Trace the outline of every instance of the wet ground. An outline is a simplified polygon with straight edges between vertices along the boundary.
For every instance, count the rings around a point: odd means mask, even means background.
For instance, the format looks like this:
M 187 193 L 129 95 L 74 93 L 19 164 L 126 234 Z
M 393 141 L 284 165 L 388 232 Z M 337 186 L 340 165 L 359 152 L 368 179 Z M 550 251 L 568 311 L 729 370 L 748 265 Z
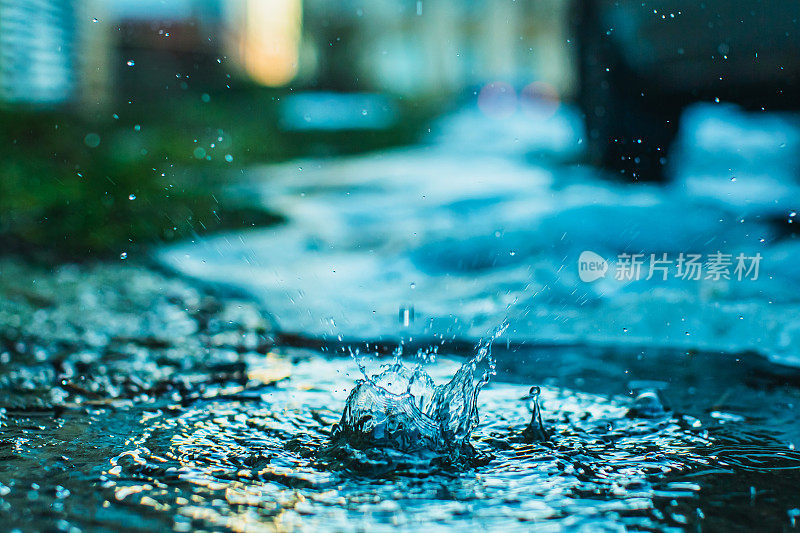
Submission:
M 396 527 L 502 526 L 507 528 L 668 529 L 792 528 L 800 512 L 800 455 L 793 450 L 800 433 L 795 414 L 800 398 L 800 374 L 754 356 L 657 350 L 506 346 L 500 338 L 495 347 L 497 374 L 477 398 L 480 422 L 469 441 L 478 455 L 472 463 L 423 463 L 349 448 L 326 454 L 333 425 L 338 422 L 350 390 L 362 375 L 354 360 L 333 344 L 317 349 L 286 346 L 250 301 L 206 292 L 172 277 L 138 266 L 63 267 L 52 273 L 5 260 L 3 306 L 0 506 L 6 525 L 23 529 L 139 531 L 147 529 L 202 530 L 386 530 Z M 447 343 L 424 367 L 439 384 L 448 381 L 469 353 Z M 528 388 L 540 384 L 543 423 L 551 438 L 542 443 L 524 435 L 531 418 Z M 367 358 L 373 368 L 387 357 Z
M 303 162 L 251 171 L 252 183 L 232 192 L 256 197 L 288 219 L 284 226 L 188 242 L 162 251 L 158 260 L 194 280 L 130 261 L 47 269 L 12 259 L 0 260 L 0 512 L 4 525 L 23 530 L 237 530 L 374 530 L 466 527 L 557 530 L 791 530 L 800 518 L 800 421 L 800 370 L 796 364 L 798 279 L 791 262 L 797 245 L 785 214 L 794 192 L 784 148 L 797 143 L 788 124 L 777 137 L 758 133 L 773 126 L 747 123 L 740 130 L 752 133 L 748 145 L 785 172 L 787 193 L 759 206 L 752 186 L 739 194 L 730 184 L 755 184 L 758 165 L 741 155 L 735 183 L 717 167 L 732 156 L 715 154 L 720 143 L 704 141 L 708 117 L 694 127 L 695 164 L 668 187 L 631 187 L 605 181 L 594 172 L 564 164 L 578 143 L 568 110 L 543 119 L 539 128 L 489 125 L 466 112 L 441 120 L 428 145 L 346 159 Z M 460 441 L 457 448 L 414 446 L 427 418 L 416 424 L 389 417 L 369 427 L 370 442 L 339 437 L 349 395 L 364 376 L 356 360 L 373 376 L 402 341 L 404 363 L 444 386 L 476 353 L 475 342 L 506 319 L 511 325 L 492 347 L 494 375 L 477 397 L 478 422 L 470 435 L 440 434 Z M 762 251 L 767 275 L 753 283 L 670 280 L 663 283 L 580 283 L 575 270 L 576 252 L 588 248 L 605 255 L 634 250 L 671 252 Z M 423 389 L 386 396 L 373 421 L 407 401 L 434 417 Z M 532 386 L 538 386 L 544 437 L 532 414 Z M 721 130 L 741 144 L 736 113 Z M 386 446 L 387 435 L 405 442 L 403 451 Z
M 793 151 L 800 147 L 800 132 L 793 117 L 741 113 L 721 105 L 690 110 L 674 156 L 673 181 L 663 185 L 622 183 L 594 169 L 568 163 L 581 145 L 579 121 L 567 107 L 552 116 L 525 114 L 503 121 L 489 121 L 475 110 L 462 110 L 433 124 L 426 144 L 350 157 L 315 159 L 250 169 L 234 192 L 287 216 L 285 225 L 187 241 L 160 251 L 159 261 L 182 274 L 239 288 L 260 299 L 283 331 L 333 339 L 397 339 L 401 337 L 478 339 L 506 319 L 511 323 L 507 335 L 518 342 L 649 346 L 670 348 L 760 352 L 778 363 L 800 365 L 796 348 L 800 342 L 800 278 L 796 267 L 800 246 L 794 231 L 800 187 Z M 678 277 L 678 259 L 695 253 L 705 267 L 713 253 L 725 254 L 730 262 L 725 277 L 709 278 L 707 269 L 696 279 Z M 577 266 L 583 251 L 592 251 L 608 261 L 608 274 L 592 283 L 580 280 Z M 641 254 L 641 276 L 635 279 L 616 279 L 620 254 Z M 736 276 L 736 257 L 761 257 L 757 276 Z M 647 270 L 652 256 L 669 260 L 665 272 Z

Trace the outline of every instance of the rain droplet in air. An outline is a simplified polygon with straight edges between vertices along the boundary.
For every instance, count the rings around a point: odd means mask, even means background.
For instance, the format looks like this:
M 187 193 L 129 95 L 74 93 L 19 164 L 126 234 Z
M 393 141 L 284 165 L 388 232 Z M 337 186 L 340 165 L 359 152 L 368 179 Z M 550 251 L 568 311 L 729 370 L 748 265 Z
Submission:
M 414 321 L 414 310 L 413 306 L 402 305 L 399 309 L 398 317 L 399 321 L 402 326 L 407 327 Z

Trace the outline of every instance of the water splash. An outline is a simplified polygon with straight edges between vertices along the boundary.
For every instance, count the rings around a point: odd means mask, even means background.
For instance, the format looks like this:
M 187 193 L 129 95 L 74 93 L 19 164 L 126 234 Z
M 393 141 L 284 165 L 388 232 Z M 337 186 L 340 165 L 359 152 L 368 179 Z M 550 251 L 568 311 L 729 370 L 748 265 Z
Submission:
M 532 386 L 526 399 L 528 403 L 528 407 L 531 412 L 531 420 L 522 433 L 523 438 L 528 442 L 543 442 L 549 440 L 549 434 L 544 425 L 542 419 L 541 408 L 539 402 L 539 398 L 542 390 L 537 386 Z
M 473 456 L 473 451 L 468 442 L 472 432 L 479 422 L 477 399 L 481 390 L 495 372 L 495 363 L 491 353 L 492 344 L 508 327 L 504 322 L 476 346 L 476 354 L 461 366 L 448 383 L 437 386 L 421 364 L 431 358 L 426 354 L 417 354 L 418 363 L 411 369 L 403 363 L 401 350 L 396 351 L 392 364 L 382 366 L 378 374 L 370 375 L 356 354 L 354 354 L 365 379 L 358 381 L 348 398 L 340 421 L 332 430 L 331 447 L 348 446 L 357 449 L 389 449 L 405 453 L 431 452 L 435 455 L 448 455 L 452 457 Z

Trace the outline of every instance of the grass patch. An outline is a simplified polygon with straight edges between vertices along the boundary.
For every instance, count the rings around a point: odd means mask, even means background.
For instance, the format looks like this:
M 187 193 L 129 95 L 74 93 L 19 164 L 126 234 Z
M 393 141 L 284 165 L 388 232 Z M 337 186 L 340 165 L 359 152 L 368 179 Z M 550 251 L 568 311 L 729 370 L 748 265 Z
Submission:
M 279 223 L 282 218 L 255 205 L 233 205 L 220 193 L 223 186 L 235 179 L 239 169 L 250 164 L 279 161 L 299 157 L 354 153 L 412 142 L 438 107 L 434 104 L 401 102 L 398 126 L 385 131 L 283 133 L 278 126 L 278 105 L 285 92 L 249 87 L 212 94 L 186 92 L 169 98 L 124 102 L 114 106 L 94 121 L 74 112 L 0 109 L 0 251 L 74 259 L 112 257 L 136 252 L 150 245 L 223 229 Z

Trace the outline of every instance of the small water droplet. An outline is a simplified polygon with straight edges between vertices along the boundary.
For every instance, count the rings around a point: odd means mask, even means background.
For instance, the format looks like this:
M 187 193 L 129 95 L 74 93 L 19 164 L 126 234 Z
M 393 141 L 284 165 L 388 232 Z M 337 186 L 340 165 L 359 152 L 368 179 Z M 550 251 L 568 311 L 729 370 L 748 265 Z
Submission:
M 127 252 L 122 252 L 120 255 L 120 259 L 123 260 L 127 259 Z
M 226 154 L 225 157 L 225 161 L 229 163 L 233 161 L 233 156 L 230 154 Z
M 135 194 L 130 194 L 128 197 L 128 199 L 132 201 L 137 199 Z
M 99 145 L 101 140 L 100 136 L 96 133 L 90 133 L 85 136 L 84 141 L 85 145 L 91 148 L 95 148 Z
M 127 62 L 127 64 L 130 68 L 131 67 L 135 65 L 135 61 L 131 59 L 130 58 Z
M 94 23 L 98 23 L 99 21 L 99 19 L 97 18 L 93 18 L 92 21 Z

